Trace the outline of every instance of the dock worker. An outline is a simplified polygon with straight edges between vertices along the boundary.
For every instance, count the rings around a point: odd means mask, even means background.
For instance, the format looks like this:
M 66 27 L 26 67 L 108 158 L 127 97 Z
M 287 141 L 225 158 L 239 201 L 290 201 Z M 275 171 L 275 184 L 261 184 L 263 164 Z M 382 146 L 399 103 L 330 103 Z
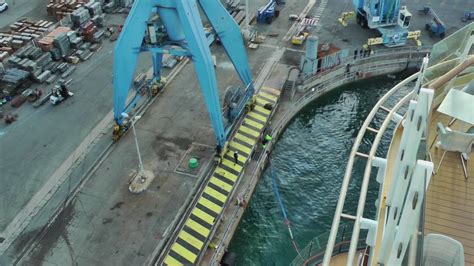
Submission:
M 69 93 L 67 88 L 64 82 L 62 82 L 61 81 L 60 86 L 59 94 L 65 99 L 69 97 Z
M 238 156 L 238 151 L 234 151 L 234 155 L 233 153 L 234 157 L 234 165 L 238 163 L 238 158 L 239 154 Z
M 267 134 L 265 134 L 264 138 L 262 140 L 262 146 L 264 150 L 265 148 L 267 143 L 271 141 L 272 139 L 271 135 Z
M 364 50 L 364 57 L 368 57 L 369 55 L 369 48 L 368 48 Z
M 244 196 L 241 194 L 240 193 L 237 197 L 237 205 L 244 208 L 247 206 L 247 203 Z

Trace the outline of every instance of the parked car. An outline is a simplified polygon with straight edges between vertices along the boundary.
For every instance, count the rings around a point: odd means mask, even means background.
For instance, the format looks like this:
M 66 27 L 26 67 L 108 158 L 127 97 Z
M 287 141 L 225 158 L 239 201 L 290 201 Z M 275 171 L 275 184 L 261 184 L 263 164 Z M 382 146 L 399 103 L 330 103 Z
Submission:
M 0 4 L 0 13 L 1 13 L 7 10 L 8 8 L 8 4 L 5 2 L 1 3 Z

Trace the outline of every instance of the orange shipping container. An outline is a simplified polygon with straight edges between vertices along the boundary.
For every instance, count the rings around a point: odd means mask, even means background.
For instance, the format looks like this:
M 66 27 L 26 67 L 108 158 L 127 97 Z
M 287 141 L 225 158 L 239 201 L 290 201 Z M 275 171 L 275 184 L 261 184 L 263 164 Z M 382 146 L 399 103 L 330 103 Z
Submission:
M 50 37 L 47 36 L 41 39 L 37 42 L 38 46 L 44 51 L 46 52 L 49 51 L 53 48 L 53 43 L 54 39 Z
M 48 37 L 49 37 L 53 39 L 59 35 L 63 33 L 67 33 L 67 32 L 71 31 L 71 28 L 67 27 L 57 27 L 57 28 L 50 32 L 47 36 Z

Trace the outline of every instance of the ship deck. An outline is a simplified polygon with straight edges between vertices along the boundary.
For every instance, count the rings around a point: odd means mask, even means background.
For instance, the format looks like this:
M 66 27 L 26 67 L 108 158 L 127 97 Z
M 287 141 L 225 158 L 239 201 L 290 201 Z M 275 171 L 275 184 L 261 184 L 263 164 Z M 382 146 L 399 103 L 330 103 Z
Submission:
M 436 233 L 445 235 L 455 239 L 462 243 L 464 247 L 465 265 L 474 265 L 474 164 L 472 160 L 473 153 L 470 154 L 471 160 L 467 160 L 467 167 L 468 179 L 465 179 L 459 153 L 447 152 L 437 174 L 432 176 L 428 189 L 426 198 L 424 227 L 425 229 L 425 235 L 432 233 Z M 439 121 L 446 125 L 450 122 L 450 117 L 437 112 L 433 112 L 430 127 L 429 145 L 433 142 L 436 137 L 436 126 Z M 435 169 L 439 164 L 443 151 L 434 145 L 430 149 Z M 458 120 L 450 126 L 454 130 L 465 131 L 471 126 Z
M 425 236 L 432 233 L 445 235 L 459 241 L 464 246 L 464 257 L 466 265 L 474 265 L 474 214 L 474 164 L 472 161 L 473 151 L 469 154 L 471 158 L 466 164 L 468 179 L 465 178 L 459 153 L 447 151 L 441 165 L 436 174 L 432 175 L 425 199 L 423 232 Z M 430 149 L 431 158 L 433 162 L 435 172 L 438 167 L 444 151 L 436 146 L 437 139 L 437 125 L 440 121 L 443 125 L 447 126 L 452 118 L 436 111 L 438 107 L 436 105 L 431 114 L 430 122 L 428 132 L 428 140 L 426 145 L 429 145 Z M 381 192 L 381 204 L 379 217 L 384 217 L 386 200 L 393 177 L 391 173 L 394 165 L 390 162 L 387 166 L 387 175 L 384 181 L 384 186 Z M 391 145 L 387 157 L 389 162 L 395 161 L 403 133 L 404 127 L 398 126 L 393 134 Z M 448 127 L 456 131 L 466 132 L 472 125 L 456 120 L 453 124 Z M 380 250 L 382 239 L 382 234 L 378 233 L 376 238 L 376 242 L 373 259 L 378 257 Z M 385 219 L 379 219 L 378 225 L 382 233 Z
M 336 254 L 338 255 L 333 256 L 330 264 L 332 266 L 343 266 L 347 265 L 347 257 L 348 253 L 344 252 L 345 253 Z M 353 265 L 357 265 L 359 258 L 363 252 L 363 250 L 359 250 L 356 254 L 355 259 L 354 257 Z

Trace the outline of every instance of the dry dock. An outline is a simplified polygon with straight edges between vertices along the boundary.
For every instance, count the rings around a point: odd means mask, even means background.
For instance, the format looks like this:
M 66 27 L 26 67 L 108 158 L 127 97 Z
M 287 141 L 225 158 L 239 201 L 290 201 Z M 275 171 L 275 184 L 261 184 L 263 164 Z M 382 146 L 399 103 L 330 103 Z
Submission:
M 21 111 L 19 122 L 7 128 L 2 125 L 0 139 L 0 150 L 2 179 L 0 224 L 2 229 L 0 247 L 0 264 L 18 263 L 22 265 L 40 264 L 47 265 L 137 265 L 153 262 L 171 248 L 174 238 L 192 205 L 193 199 L 197 199 L 214 169 L 213 158 L 215 142 L 206 110 L 192 64 L 186 64 L 148 108 L 137 125 L 137 132 L 146 170 L 152 171 L 156 177 L 146 192 L 139 195 L 129 194 L 128 189 L 130 175 L 137 169 L 137 158 L 132 135 L 128 134 L 111 147 L 112 67 L 112 43 L 105 42 L 102 49 L 87 62 L 80 66 L 74 75 L 72 89 L 76 94 L 72 101 L 56 108 L 45 108 L 38 110 L 27 108 Z M 283 40 L 294 24 L 287 19 L 289 15 L 303 11 L 308 1 L 288 1 L 279 18 L 271 25 L 257 26 L 261 34 L 277 33 L 277 37 L 270 37 L 256 50 L 248 50 L 257 89 L 266 86 L 281 92 L 273 95 L 279 97 L 280 104 L 272 122 L 264 116 L 265 124 L 279 125 L 278 131 L 283 130 L 287 113 L 304 93 L 297 94 L 293 99 L 284 89 L 289 67 L 299 64 L 304 47 L 294 46 Z M 247 153 L 245 174 L 241 176 L 239 187 L 226 197 L 227 207 L 215 214 L 225 222 L 214 227 L 216 237 L 208 236 L 201 242 L 214 247 L 200 257 L 204 264 L 219 261 L 239 221 L 244 209 L 235 205 L 235 197 L 243 193 L 248 201 L 265 163 L 265 153 L 260 152 L 257 135 L 251 148 L 240 141 L 235 142 L 249 149 L 257 148 L 252 160 L 244 147 L 233 145 Z M 319 10 L 321 27 L 317 31 L 320 41 L 333 43 L 341 48 L 356 49 L 376 33 L 360 29 L 354 22 L 344 29 L 335 19 L 340 12 L 350 10 L 350 1 L 336 0 Z M 221 99 L 228 86 L 238 84 L 240 80 L 234 73 L 222 47 L 213 46 L 212 51 L 217 57 L 217 73 Z M 462 12 L 469 1 L 461 1 L 448 10 L 445 3 L 434 5 L 452 26 L 460 28 L 460 20 L 447 14 Z M 1 18 L 0 22 L 6 24 L 23 15 L 46 16 L 34 12 L 35 8 L 42 8 L 45 1 L 28 1 L 38 5 L 26 13 L 17 11 Z M 192 173 L 186 168 L 187 159 L 191 153 L 200 157 L 200 168 Z M 150 66 L 149 58 L 143 56 L 139 64 L 140 73 Z M 108 23 L 119 24 L 125 19 L 124 15 L 112 15 Z M 243 125 L 261 122 L 263 109 Z M 419 17 L 413 23 L 413 28 L 422 28 L 426 21 Z M 322 2 L 316 0 L 308 14 L 314 14 Z M 429 45 L 437 40 L 422 35 L 423 44 Z M 424 5 L 426 0 L 408 5 L 414 10 Z M 333 75 L 328 81 L 340 79 L 340 72 Z M 254 10 L 265 1 L 261 0 L 252 4 Z M 26 5 L 24 1 L 17 1 L 18 9 Z M 252 135 L 241 131 L 240 135 L 248 138 Z M 61 213 L 55 212 L 57 206 L 64 207 Z M 32 201 L 35 195 L 41 196 L 39 201 Z M 352 76 L 345 81 L 350 82 L 356 78 Z M 55 193 L 49 194 L 52 188 L 56 189 Z M 241 174 L 242 169 L 233 174 Z

